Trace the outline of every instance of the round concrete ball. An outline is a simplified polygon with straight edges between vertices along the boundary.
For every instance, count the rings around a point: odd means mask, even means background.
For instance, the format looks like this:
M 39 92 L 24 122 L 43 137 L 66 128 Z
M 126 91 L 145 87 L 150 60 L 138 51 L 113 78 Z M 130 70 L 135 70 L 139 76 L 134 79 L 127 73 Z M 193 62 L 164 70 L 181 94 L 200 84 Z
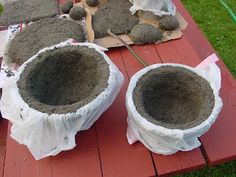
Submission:
M 171 31 L 177 29 L 179 27 L 179 23 L 177 19 L 173 16 L 171 16 L 167 15 L 169 16 L 164 16 L 160 18 L 159 23 L 159 25 L 161 29 Z
M 73 2 L 71 1 L 69 1 L 61 5 L 60 6 L 59 8 L 62 13 L 67 14 L 69 13 L 71 8 L 73 7 Z
M 69 13 L 70 17 L 75 20 L 80 20 L 84 17 L 86 16 L 86 12 L 82 7 L 78 6 L 73 6 L 75 7 L 72 7 Z
M 134 43 L 139 44 L 150 43 L 154 43 L 162 39 L 162 34 L 160 30 L 151 25 L 145 24 L 137 24 L 139 25 L 134 26 L 129 35 L 129 36 Z
M 97 0 L 86 0 L 86 4 L 89 6 L 90 6 L 94 7 L 98 5 L 99 1 Z

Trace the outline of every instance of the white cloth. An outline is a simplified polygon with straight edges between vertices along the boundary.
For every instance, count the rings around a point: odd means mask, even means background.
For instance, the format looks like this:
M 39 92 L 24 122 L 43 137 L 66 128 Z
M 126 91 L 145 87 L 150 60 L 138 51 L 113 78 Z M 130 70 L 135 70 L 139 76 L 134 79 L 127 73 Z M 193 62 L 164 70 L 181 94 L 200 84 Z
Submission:
M 39 51 L 40 52 L 21 65 L 15 75 L 7 79 L 3 87 L 2 98 L 0 102 L 0 107 L 2 114 L 2 116 L 12 122 L 11 133 L 11 137 L 17 141 L 18 143 L 26 145 L 35 158 L 37 160 L 49 156 L 55 155 L 62 151 L 71 149 L 75 147 L 75 136 L 78 131 L 86 130 L 90 128 L 92 125 L 108 107 L 112 104 L 118 93 L 122 85 L 124 79 L 122 74 L 105 53 L 101 51 L 97 45 L 89 43 L 72 43 L 71 41 L 67 41 Z M 40 53 L 57 48 L 63 47 L 68 45 L 81 46 L 88 46 L 89 48 L 93 48 L 103 56 L 105 61 L 109 64 L 110 75 L 109 76 L 107 88 L 94 99 L 94 100 L 72 113 L 62 114 L 55 114 L 49 115 L 46 113 L 40 112 L 32 108 L 26 103 L 23 100 L 19 93 L 17 85 L 20 75 L 28 63 L 35 59 Z
M 160 16 L 160 17 L 164 15 L 172 15 L 174 16 L 176 12 L 176 8 L 174 4 L 173 4 L 171 0 L 130 0 L 130 2 L 134 5 L 132 6 L 131 6 L 130 10 L 133 14 L 138 10 L 148 11 L 154 13 L 156 15 Z

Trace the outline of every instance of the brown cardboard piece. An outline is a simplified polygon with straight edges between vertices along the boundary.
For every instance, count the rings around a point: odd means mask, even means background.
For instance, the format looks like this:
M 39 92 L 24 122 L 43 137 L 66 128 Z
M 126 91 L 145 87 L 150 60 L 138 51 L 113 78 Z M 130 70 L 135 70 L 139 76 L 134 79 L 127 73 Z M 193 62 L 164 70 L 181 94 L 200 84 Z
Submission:
M 91 7 L 86 4 L 86 0 L 81 0 L 80 4 L 81 4 L 86 11 L 87 12 L 86 21 L 86 28 L 89 42 L 92 42 L 103 47 L 108 48 L 124 46 L 122 43 L 115 39 L 109 36 L 108 37 L 100 38 L 95 38 L 94 32 L 92 26 L 92 17 L 101 5 L 107 1 L 108 0 L 100 0 L 98 6 L 96 7 Z M 164 42 L 170 40 L 181 38 L 182 34 L 181 30 L 183 30 L 187 27 L 187 23 L 185 19 L 183 18 L 179 12 L 176 12 L 176 17 L 180 25 L 178 26 L 180 27 L 173 31 L 168 31 L 162 30 L 163 37 L 162 40 L 157 42 L 158 43 Z M 140 23 L 146 23 L 154 26 L 155 27 L 159 28 L 159 26 L 158 17 L 154 15 L 150 12 L 139 11 L 138 14 Z M 117 35 L 121 38 L 128 44 L 134 44 L 131 40 L 128 35 L 124 34 L 125 35 Z

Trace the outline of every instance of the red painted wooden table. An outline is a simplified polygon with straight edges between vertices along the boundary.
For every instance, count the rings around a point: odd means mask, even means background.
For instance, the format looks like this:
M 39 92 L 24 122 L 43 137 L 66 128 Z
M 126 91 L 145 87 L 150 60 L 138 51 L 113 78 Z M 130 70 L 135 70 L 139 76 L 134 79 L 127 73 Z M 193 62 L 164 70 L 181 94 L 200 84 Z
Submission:
M 152 153 L 140 143 L 136 143 L 132 146 L 128 145 L 126 134 L 127 122 L 126 124 L 127 113 L 125 107 L 125 94 L 130 77 L 142 67 L 127 50 L 126 48 L 118 48 L 109 50 L 108 55 L 123 73 L 125 77 L 125 84 L 114 103 L 88 131 L 81 132 L 77 134 L 77 146 L 72 150 L 63 152 L 56 156 L 43 159 L 36 162 L 26 147 L 15 142 L 9 135 L 11 125 L 5 120 L 0 120 L 0 172 L 3 177 L 135 177 L 162 176 L 168 176 L 173 174 L 185 172 L 201 168 L 207 165 L 214 165 L 218 163 L 222 163 L 229 160 L 236 159 L 236 141 L 233 140 L 236 127 L 236 83 L 226 67 L 221 60 L 217 64 L 220 66 L 222 74 L 222 83 L 221 96 L 224 102 L 224 106 L 216 122 L 209 131 L 200 138 L 202 146 L 190 152 L 179 152 L 170 156 L 165 156 Z M 205 58 L 214 52 L 213 49 L 198 27 L 183 6 L 179 0 L 174 0 L 178 10 L 188 22 L 188 27 L 183 32 L 183 38 L 156 45 L 131 46 L 148 64 L 171 62 L 176 63 L 180 63 L 192 66 L 196 66 Z

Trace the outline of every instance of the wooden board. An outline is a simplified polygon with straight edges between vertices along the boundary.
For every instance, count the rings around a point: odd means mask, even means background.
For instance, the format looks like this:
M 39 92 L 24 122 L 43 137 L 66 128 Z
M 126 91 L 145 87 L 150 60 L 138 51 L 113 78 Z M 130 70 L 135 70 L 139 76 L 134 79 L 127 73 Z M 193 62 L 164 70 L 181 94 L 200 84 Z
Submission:
M 32 176 L 37 177 L 50 177 L 51 175 L 51 157 L 39 161 L 35 161 L 35 160 L 29 152 L 27 148 L 24 146 L 19 144 L 15 141 L 9 137 L 11 124 L 9 122 L 8 134 L 7 141 L 6 156 L 5 160 L 4 177 L 28 177 Z
M 209 165 L 214 165 L 220 163 L 227 162 L 225 161 L 236 159 L 236 143 L 233 139 L 235 133 L 236 125 L 236 117 L 235 119 L 236 111 L 236 83 L 234 79 L 225 65 L 221 59 L 218 63 L 222 73 L 222 86 L 221 95 L 224 104 L 223 109 L 217 121 L 208 132 L 201 137 L 201 141 L 203 145 L 208 161 Z M 181 13 L 188 22 L 188 26 L 183 32 L 189 42 L 190 42 L 194 49 L 201 59 L 203 59 L 215 52 L 211 45 L 203 34 L 199 29 L 199 28 L 187 11 L 182 4 L 180 0 L 174 0 L 174 2 Z
M 161 155 L 157 154 L 153 154 L 154 163 L 156 164 L 156 168 L 157 170 L 158 176 L 162 177 L 167 176 L 173 175 L 181 173 L 185 173 L 190 171 L 202 168 L 205 166 L 206 166 L 205 160 L 203 156 L 200 148 L 199 148 L 194 149 L 194 150 L 186 152 L 178 152 L 175 154 L 168 156 Z
M 58 177 L 84 177 L 88 176 L 95 177 L 102 177 L 102 172 L 100 166 L 100 161 L 97 144 L 97 138 L 94 126 L 88 130 L 89 131 L 79 132 L 76 137 L 76 143 L 77 145 L 73 150 L 69 151 L 63 152 L 54 157 L 52 157 L 52 162 L 53 170 L 52 168 L 53 176 Z
M 8 125 L 8 121 L 3 119 L 2 118 L 0 113 L 0 176 L 2 176 L 4 171 L 5 158 L 6 146 L 7 131 Z
M 48 157 L 38 161 L 36 161 L 25 146 L 19 144 L 14 140 L 10 136 L 10 129 L 8 130 L 7 145 L 6 157 L 5 162 L 4 177 L 32 177 L 30 176 L 39 177 L 50 177 L 54 176 L 59 177 L 69 177 L 86 176 L 101 177 L 102 175 L 99 159 L 95 129 L 94 127 L 89 130 L 80 133 L 77 137 L 77 146 L 73 150 L 60 153 L 60 154 L 55 157 Z
M 126 136 L 127 120 L 127 112 L 125 106 L 125 94 L 129 80 L 125 66 L 121 57 L 125 57 L 121 55 L 120 49 L 113 49 L 107 52 L 108 55 L 125 76 L 125 81 L 124 85 L 117 98 L 113 104 L 101 117 L 96 124 L 101 162 L 103 174 L 104 177 L 129 177 L 134 176 L 136 177 L 151 176 L 155 175 L 155 170 L 153 166 L 151 157 L 150 153 L 144 146 L 139 143 L 129 147 Z M 130 58 L 126 58 L 128 60 Z

